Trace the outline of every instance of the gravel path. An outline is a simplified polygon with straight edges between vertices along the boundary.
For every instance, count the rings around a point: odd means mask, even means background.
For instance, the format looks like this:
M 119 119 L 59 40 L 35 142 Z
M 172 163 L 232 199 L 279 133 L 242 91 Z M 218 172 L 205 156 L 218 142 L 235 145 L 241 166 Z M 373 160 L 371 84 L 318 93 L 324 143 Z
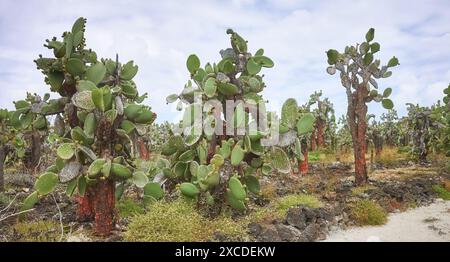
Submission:
M 436 242 L 450 241 L 450 201 L 444 201 L 439 199 L 434 203 L 428 206 L 421 207 L 401 213 L 390 214 L 387 224 L 380 226 L 372 226 L 353 228 L 346 230 L 339 230 L 331 233 L 325 241 L 332 242 L 375 242 L 379 241 L 392 242 L 398 241 L 405 242 L 413 242 L 417 241 Z

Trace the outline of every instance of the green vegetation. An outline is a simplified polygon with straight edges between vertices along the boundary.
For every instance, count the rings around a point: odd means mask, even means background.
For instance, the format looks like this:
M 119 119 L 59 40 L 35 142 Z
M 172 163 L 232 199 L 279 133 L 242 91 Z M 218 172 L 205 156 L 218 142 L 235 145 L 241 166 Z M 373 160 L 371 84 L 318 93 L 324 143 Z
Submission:
M 116 205 L 117 210 L 119 213 L 120 217 L 125 218 L 131 217 L 136 215 L 145 213 L 145 210 L 143 204 L 134 200 L 130 198 L 124 198 L 119 201 Z
M 438 195 L 441 198 L 445 200 L 450 200 L 450 191 L 449 191 L 441 185 L 434 185 L 432 188 Z
M 125 235 L 125 241 L 131 241 L 162 242 L 166 241 L 187 242 L 201 242 L 214 240 L 213 236 L 216 231 L 220 232 L 232 240 L 244 240 L 246 237 L 246 231 L 245 226 L 241 223 L 234 221 L 223 214 L 215 219 L 207 219 L 197 212 L 192 201 L 178 200 L 171 202 L 156 202 L 150 206 L 148 213 L 136 216 L 131 218 L 131 222 Z
M 55 242 L 59 241 L 61 234 L 60 224 L 53 221 L 45 221 L 41 220 L 39 221 L 35 221 L 19 222 L 14 225 L 11 229 L 16 241 L 21 242 Z
M 318 208 L 323 206 L 323 203 L 314 196 L 313 195 L 299 194 L 291 194 L 277 199 L 273 199 L 269 205 L 264 207 L 257 208 L 254 212 L 250 213 L 246 221 L 253 222 L 261 222 L 265 221 L 268 222 L 274 219 L 284 219 L 286 215 L 289 208 L 295 207 L 300 205 L 304 205 L 311 208 Z
M 367 225 L 384 225 L 387 221 L 387 215 L 385 210 L 377 203 L 371 200 L 363 199 L 364 200 L 359 200 L 355 203 L 350 205 L 350 216 L 357 224 L 362 226 Z

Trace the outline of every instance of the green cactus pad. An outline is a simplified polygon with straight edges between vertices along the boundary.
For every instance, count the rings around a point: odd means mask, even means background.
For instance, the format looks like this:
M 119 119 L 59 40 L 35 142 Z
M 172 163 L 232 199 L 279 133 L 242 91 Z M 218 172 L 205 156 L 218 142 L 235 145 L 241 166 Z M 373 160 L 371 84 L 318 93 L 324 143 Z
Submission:
M 86 70 L 84 63 L 79 59 L 75 58 L 71 58 L 67 60 L 66 65 L 66 69 L 69 74 L 76 76 L 81 76 Z
M 252 58 L 248 60 L 246 67 L 247 71 L 250 75 L 254 75 L 258 74 L 261 70 L 262 66 L 253 59 Z
M 132 181 L 135 186 L 139 188 L 144 188 L 149 181 L 149 179 L 146 174 L 142 171 L 137 171 L 133 173 L 132 177 Z
M 257 56 L 253 57 L 254 61 L 262 66 L 262 67 L 271 68 L 274 66 L 274 62 L 269 58 L 261 55 L 262 56 Z
M 212 158 L 210 162 L 211 164 L 215 166 L 216 169 L 220 168 L 224 163 L 224 158 L 223 156 L 219 154 L 215 154 Z
M 89 67 L 86 71 L 86 79 L 90 81 L 96 85 L 100 83 L 103 79 L 106 73 L 106 66 L 99 62 Z
M 268 175 L 272 172 L 273 168 L 269 165 L 267 164 L 263 164 L 263 165 L 261 170 L 264 175 Z
M 393 57 L 389 60 L 389 61 L 387 66 L 390 67 L 394 67 L 398 65 L 399 65 L 399 61 L 395 56 Z
M 98 177 L 103 167 L 103 166 L 106 162 L 106 160 L 104 159 L 96 159 L 96 160 L 92 162 L 88 169 L 88 177 L 93 179 L 94 178 Z
M 204 87 L 204 91 L 207 96 L 211 98 L 212 97 L 216 95 L 217 88 L 217 84 L 215 79 L 213 78 L 209 78 L 205 83 Z
M 97 127 L 96 120 L 94 113 L 89 113 L 86 117 L 84 123 L 84 131 L 87 137 L 93 138 Z
M 234 95 L 239 93 L 239 90 L 237 86 L 233 84 L 229 83 L 220 83 L 219 82 L 218 87 L 219 92 L 226 96 L 229 96 Z
M 144 105 L 130 104 L 125 107 L 124 112 L 125 116 L 130 120 L 134 120 L 135 118 L 139 116 L 144 109 Z
M 194 184 L 186 182 L 180 185 L 180 190 L 182 194 L 188 197 L 194 198 L 195 197 L 201 192 L 199 190 Z
M 246 207 L 243 201 L 241 200 L 236 199 L 233 195 L 230 190 L 228 192 L 227 190 L 226 197 L 227 203 L 233 208 L 240 211 L 244 211 L 246 208 Z
M 383 97 L 387 98 L 388 97 L 392 94 L 392 88 L 386 88 L 383 93 Z
M 36 181 L 34 187 L 39 194 L 40 195 L 46 195 L 52 192 L 55 188 L 58 182 L 58 176 L 54 173 L 50 172 L 46 172 L 40 176 L 39 177 Z
M 327 51 L 328 63 L 331 65 L 335 65 L 339 58 L 339 52 L 337 50 L 331 49 Z
M 77 107 L 88 111 L 92 111 L 95 107 L 95 105 L 92 99 L 92 92 L 87 90 L 79 92 L 77 92 L 72 98 L 72 103 Z
M 135 130 L 136 126 L 135 124 L 130 121 L 126 120 L 123 120 L 120 126 L 120 128 L 124 130 L 127 134 L 129 134 L 133 131 Z
M 150 196 L 157 200 L 159 200 L 163 198 L 164 196 L 164 192 L 159 183 L 153 182 L 149 183 L 144 186 L 144 195 L 146 196 Z
M 138 66 L 133 64 L 135 63 L 133 61 L 129 61 L 129 62 L 122 66 L 122 69 L 120 73 L 120 78 L 123 80 L 131 80 L 137 74 L 138 70 Z
M 200 67 L 200 61 L 198 57 L 194 54 L 191 54 L 188 58 L 186 62 L 186 65 L 189 72 L 193 75 Z
M 270 160 L 271 166 L 279 172 L 282 173 L 286 174 L 290 172 L 291 171 L 291 167 L 289 159 L 285 151 L 278 147 L 274 147 L 270 153 Z
M 238 166 L 244 158 L 245 154 L 245 151 L 242 149 L 241 145 L 237 144 L 236 144 L 233 149 L 231 153 L 231 164 L 234 166 Z
M 103 112 L 107 111 L 107 110 L 111 109 L 113 99 L 112 96 L 111 92 L 109 88 L 105 86 L 105 87 L 96 89 L 91 92 L 92 94 L 92 100 L 94 104 L 97 108 Z
M 297 123 L 297 133 L 300 135 L 302 135 L 313 131 L 315 120 L 315 118 L 313 114 L 311 113 L 307 113 L 303 115 Z
M 296 100 L 292 98 L 288 98 L 285 102 L 282 107 L 281 118 L 281 123 L 286 126 L 290 128 L 294 128 L 295 127 L 298 115 L 298 105 Z
M 238 178 L 234 176 L 230 178 L 228 185 L 231 192 L 234 197 L 239 200 L 245 200 L 246 196 L 246 191 L 245 189 Z
M 258 194 L 260 191 L 260 185 L 259 181 L 255 176 L 251 175 L 246 175 L 244 179 L 245 179 L 245 183 L 247 187 L 247 189 L 251 192 L 255 194 Z
M 193 149 L 189 149 L 191 150 L 188 150 L 181 154 L 178 158 L 179 161 L 185 162 L 192 161 L 194 159 L 195 155 L 195 150 Z
M 375 33 L 375 29 L 374 28 L 370 28 L 368 32 L 367 32 L 365 37 L 367 42 L 369 42 L 373 40 L 374 38 Z
M 375 54 L 376 53 L 379 51 L 380 51 L 380 44 L 376 42 L 374 43 L 373 43 L 370 45 L 371 53 Z
M 112 163 L 111 168 L 111 173 L 115 175 L 116 177 L 124 179 L 128 179 L 132 177 L 132 173 L 129 168 L 128 168 L 121 164 L 116 163 Z
M 39 192 L 35 191 L 34 192 L 27 196 L 23 202 L 21 209 L 21 211 L 23 211 L 28 210 L 33 208 L 36 203 L 37 203 L 39 199 L 38 197 L 38 193 Z
M 383 99 L 382 102 L 382 106 L 386 109 L 391 110 L 389 109 L 393 109 L 394 105 L 392 101 L 393 100 L 387 99 Z
M 227 159 L 231 155 L 231 151 L 232 141 L 230 144 L 228 141 L 224 140 L 222 140 L 221 146 L 219 150 L 219 151 L 223 158 Z
M 66 160 L 71 159 L 74 155 L 75 151 L 74 149 L 74 145 L 71 143 L 64 143 L 60 145 L 57 150 L 57 155 L 62 159 Z

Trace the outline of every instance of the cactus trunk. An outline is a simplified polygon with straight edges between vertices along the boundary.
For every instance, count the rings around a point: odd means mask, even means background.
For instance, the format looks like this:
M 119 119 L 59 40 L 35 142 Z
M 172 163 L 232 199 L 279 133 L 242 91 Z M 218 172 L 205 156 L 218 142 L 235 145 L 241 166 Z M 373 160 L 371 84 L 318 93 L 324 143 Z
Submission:
M 144 141 L 140 136 L 137 140 L 137 144 L 139 152 L 139 154 L 140 158 L 144 160 L 148 160 L 149 158 L 149 152 L 147 146 Z
M 33 131 L 31 134 L 31 151 L 30 156 L 25 163 L 25 167 L 29 170 L 31 174 L 35 175 L 38 171 L 38 167 L 40 160 L 41 145 L 42 145 L 41 137 L 38 131 Z
M 93 199 L 93 207 L 95 215 L 94 226 L 95 233 L 99 235 L 105 236 L 110 234 L 114 227 L 114 217 L 115 195 L 114 193 L 115 189 L 115 185 L 114 181 L 110 179 L 104 180 L 99 180 L 97 184 L 92 187 L 94 187 L 95 195 Z
M 352 136 L 353 145 L 355 162 L 355 181 L 357 185 L 361 185 L 366 184 L 368 180 L 366 164 L 366 152 L 367 148 L 366 139 L 367 122 L 366 124 L 367 106 L 365 100 L 368 94 L 367 88 L 363 85 L 359 85 L 356 91 L 352 94 L 350 90 L 347 90 L 348 102 L 348 121 Z
M 302 139 L 301 143 L 301 147 L 302 153 L 304 157 L 304 160 L 299 160 L 299 172 L 301 175 L 305 175 L 307 174 L 309 169 L 308 164 L 308 148 L 307 144 L 306 139 Z
M 311 135 L 311 149 L 312 151 L 316 151 L 317 147 L 316 133 L 316 129 L 314 129 Z
M 0 146 L 0 192 L 3 192 L 4 190 L 4 162 L 6 158 L 6 153 L 5 146 Z
M 82 222 L 91 221 L 94 219 L 94 213 L 92 205 L 92 193 L 90 188 L 88 188 L 84 196 L 78 196 L 76 199 L 78 203 L 77 213 L 77 217 L 78 221 Z
M 317 146 L 318 148 L 323 147 L 325 146 L 324 137 L 324 129 L 325 123 L 322 119 L 318 118 L 317 121 Z

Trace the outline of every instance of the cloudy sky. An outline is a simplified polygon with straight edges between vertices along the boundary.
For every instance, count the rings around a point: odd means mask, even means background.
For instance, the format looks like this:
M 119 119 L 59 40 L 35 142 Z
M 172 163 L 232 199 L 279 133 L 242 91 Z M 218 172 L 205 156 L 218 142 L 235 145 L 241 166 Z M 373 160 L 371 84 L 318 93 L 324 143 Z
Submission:
M 146 101 L 158 115 L 158 122 L 175 120 L 177 113 L 173 105 L 165 105 L 165 97 L 172 93 L 179 93 L 189 77 L 185 62 L 188 54 L 195 53 L 201 58 L 202 63 L 220 61 L 218 50 L 229 47 L 229 36 L 224 33 L 227 28 L 232 28 L 248 40 L 251 53 L 263 47 L 266 54 L 274 60 L 275 68 L 263 70 L 267 87 L 263 94 L 271 101 L 271 109 L 278 109 L 286 98 L 293 97 L 303 104 L 315 90 L 321 90 L 335 105 L 338 116 L 345 113 L 346 97 L 337 75 L 329 76 L 325 71 L 327 66 L 325 51 L 331 48 L 342 50 L 346 45 L 362 41 L 369 27 L 376 28 L 375 40 L 381 43 L 381 51 L 377 56 L 385 62 L 394 55 L 400 59 L 401 65 L 395 69 L 391 78 L 379 82 L 380 88 L 393 87 L 392 98 L 400 115 L 405 115 L 405 102 L 411 102 L 429 105 L 442 98 L 442 91 L 450 82 L 450 0 L 395 0 L 340 0 L 320 1 L 296 0 L 172 1 L 91 1 L 87 0 L 65 1 L 34 1 L 0 0 L 0 108 L 13 108 L 12 101 L 24 97 L 27 91 L 43 94 L 50 89 L 45 85 L 41 73 L 37 71 L 33 61 L 39 54 L 51 54 L 43 45 L 45 39 L 60 35 L 64 31 L 69 30 L 77 17 L 82 16 L 88 18 L 87 33 L 87 45 L 96 51 L 99 57 L 113 57 L 118 52 L 121 61 L 133 60 L 140 66 L 136 81 L 140 90 L 150 93 Z M 380 104 L 371 104 L 369 110 L 378 115 L 384 112 Z

